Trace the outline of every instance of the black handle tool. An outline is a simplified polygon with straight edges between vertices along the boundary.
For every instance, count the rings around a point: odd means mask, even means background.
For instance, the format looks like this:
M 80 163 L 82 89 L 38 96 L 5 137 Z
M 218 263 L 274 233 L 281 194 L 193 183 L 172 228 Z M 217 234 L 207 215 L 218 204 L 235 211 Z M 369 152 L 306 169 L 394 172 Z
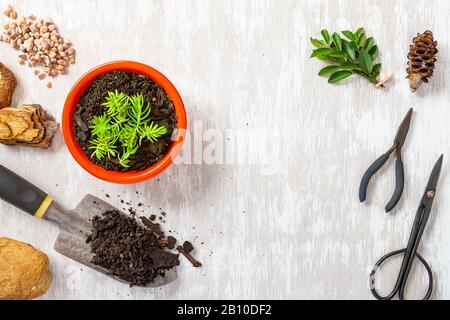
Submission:
M 359 192 L 359 198 L 362 203 L 366 200 L 367 190 L 370 181 L 373 175 L 379 170 L 380 170 L 387 161 L 392 153 L 396 150 L 396 156 L 397 158 L 395 167 L 396 183 L 395 189 L 390 201 L 388 203 L 385 208 L 386 212 L 391 212 L 400 200 L 404 186 L 404 168 L 401 153 L 401 149 L 406 139 L 410 126 L 413 109 L 411 108 L 403 120 L 398 130 L 392 147 L 372 164 L 365 173 L 361 181 Z
M 433 290 L 433 277 L 431 269 L 429 265 L 421 255 L 417 251 L 428 220 L 429 218 L 434 199 L 443 161 L 443 157 L 441 154 L 433 169 L 416 213 L 408 243 L 406 248 L 394 251 L 383 256 L 375 265 L 370 275 L 370 288 L 374 297 L 379 300 L 390 300 L 397 296 L 401 300 L 405 300 L 405 291 L 409 274 L 415 258 L 417 257 L 424 266 L 426 270 L 429 279 L 428 288 L 423 300 L 429 300 Z M 392 257 L 403 254 L 403 258 L 399 273 L 393 289 L 389 295 L 385 296 L 381 296 L 377 291 L 375 287 L 375 274 L 382 264 Z
M 117 210 L 116 208 L 98 198 L 88 194 L 73 210 L 66 210 L 53 200 L 51 196 L 34 185 L 0 164 L 0 198 L 21 209 L 34 217 L 52 222 L 59 226 L 60 231 L 57 239 L 54 245 L 54 249 L 60 253 L 72 259 L 119 281 L 125 282 L 124 280 L 115 275 L 109 270 L 93 263 L 93 255 L 90 245 L 86 240 L 88 236 L 92 231 L 92 220 L 97 216 L 101 216 L 105 211 Z M 158 287 L 167 284 L 176 279 L 177 276 L 176 269 L 172 269 L 165 272 L 164 276 L 160 275 L 151 283 L 144 285 L 146 287 Z M 3 270 L 1 267 L 1 257 L 0 260 L 0 275 Z M 0 281 L 0 286 L 4 283 Z

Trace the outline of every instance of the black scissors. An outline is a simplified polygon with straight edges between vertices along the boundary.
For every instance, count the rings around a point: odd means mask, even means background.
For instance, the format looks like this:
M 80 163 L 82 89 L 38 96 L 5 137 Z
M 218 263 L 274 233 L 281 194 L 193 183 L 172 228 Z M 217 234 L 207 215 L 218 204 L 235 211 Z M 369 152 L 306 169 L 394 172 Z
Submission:
M 370 275 L 370 288 L 374 297 L 379 300 L 391 300 L 398 294 L 399 300 L 404 300 L 405 289 L 408 277 L 415 257 L 417 257 L 425 267 L 429 278 L 429 283 L 427 292 L 423 300 L 429 300 L 433 289 L 433 278 L 431 268 L 421 255 L 417 251 L 419 244 L 428 220 L 436 192 L 436 189 L 440 174 L 443 160 L 443 155 L 441 155 L 434 167 L 430 177 L 416 214 L 408 244 L 406 248 L 389 253 L 382 257 L 375 265 Z M 376 270 L 388 259 L 398 254 L 404 254 L 403 260 L 401 265 L 399 274 L 394 288 L 390 294 L 386 296 L 379 295 L 374 286 Z
M 402 160 L 401 151 L 407 136 L 410 126 L 413 109 L 411 108 L 403 120 L 398 130 L 392 147 L 372 164 L 365 173 L 361 181 L 359 192 L 359 198 L 362 203 L 366 200 L 367 188 L 372 177 L 386 162 L 394 151 L 396 151 L 396 163 L 395 167 L 396 185 L 394 192 L 391 199 L 385 208 L 386 212 L 390 212 L 396 206 L 400 199 L 403 192 L 404 184 L 404 168 Z

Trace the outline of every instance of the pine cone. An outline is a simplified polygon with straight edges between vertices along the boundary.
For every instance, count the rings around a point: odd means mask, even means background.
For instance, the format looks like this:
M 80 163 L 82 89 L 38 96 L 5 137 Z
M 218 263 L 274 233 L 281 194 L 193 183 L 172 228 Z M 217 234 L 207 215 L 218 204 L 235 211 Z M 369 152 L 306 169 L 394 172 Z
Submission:
M 410 50 L 408 54 L 408 66 L 407 70 L 411 91 L 414 93 L 422 82 L 428 83 L 428 79 L 432 76 L 435 66 L 437 50 L 437 42 L 434 40 L 432 31 L 427 30 L 422 34 L 418 34 L 413 40 L 413 45 L 410 46 Z

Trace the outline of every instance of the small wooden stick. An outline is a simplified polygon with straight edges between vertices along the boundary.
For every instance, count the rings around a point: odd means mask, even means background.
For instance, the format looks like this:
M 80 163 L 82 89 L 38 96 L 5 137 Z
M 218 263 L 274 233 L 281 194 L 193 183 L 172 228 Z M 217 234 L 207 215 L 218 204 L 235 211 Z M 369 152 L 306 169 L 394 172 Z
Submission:
M 375 84 L 376 88 L 384 87 L 384 84 L 394 79 L 394 74 L 392 74 L 379 81 L 376 85 Z
M 165 247 L 168 245 L 168 240 L 164 239 L 159 239 L 158 241 L 160 246 Z
M 175 248 L 190 261 L 193 266 L 197 268 L 202 266 L 202 264 L 198 261 L 189 253 L 185 251 L 183 247 L 179 245 Z

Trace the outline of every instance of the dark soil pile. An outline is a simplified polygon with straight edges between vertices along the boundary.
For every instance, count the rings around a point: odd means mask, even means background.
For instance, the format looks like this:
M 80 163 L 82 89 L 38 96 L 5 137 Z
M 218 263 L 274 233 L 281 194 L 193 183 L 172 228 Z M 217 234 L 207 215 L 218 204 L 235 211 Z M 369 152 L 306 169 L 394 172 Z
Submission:
M 92 234 L 88 236 L 86 242 L 90 244 L 91 250 L 94 254 L 93 263 L 107 269 L 114 275 L 133 285 L 145 286 L 150 283 L 159 275 L 164 276 L 166 271 L 179 265 L 179 260 L 178 255 L 171 253 L 166 249 L 168 242 L 164 237 L 164 234 L 156 223 L 151 223 L 149 219 L 144 218 L 143 220 L 145 227 L 140 226 L 134 217 L 125 215 L 115 210 L 105 212 L 101 217 L 97 216 L 93 219 L 92 224 L 93 229 Z
M 160 161 L 166 154 L 171 144 L 171 136 L 177 124 L 177 118 L 175 113 L 173 104 L 162 87 L 146 76 L 120 70 L 101 76 L 94 80 L 90 86 L 79 99 L 74 116 L 74 134 L 78 143 L 86 155 L 95 163 L 108 170 L 121 171 L 142 170 Z M 119 165 L 116 159 L 106 157 L 101 160 L 91 157 L 93 150 L 89 149 L 90 145 L 91 135 L 89 127 L 93 118 L 104 113 L 105 109 L 101 104 L 105 102 L 109 92 L 117 90 L 131 96 L 135 94 L 142 94 L 146 103 L 150 103 L 152 108 L 151 113 L 152 120 L 159 125 L 164 125 L 167 129 L 167 133 L 154 143 L 147 141 L 143 141 L 137 153 L 130 157 L 131 162 L 129 167 L 125 168 Z

